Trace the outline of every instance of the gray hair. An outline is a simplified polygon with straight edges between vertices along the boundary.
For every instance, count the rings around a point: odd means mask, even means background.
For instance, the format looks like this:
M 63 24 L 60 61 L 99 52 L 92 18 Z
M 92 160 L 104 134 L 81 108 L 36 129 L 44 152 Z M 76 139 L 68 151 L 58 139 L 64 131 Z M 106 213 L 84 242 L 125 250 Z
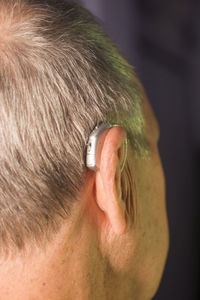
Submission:
M 41 4 L 37 1 L 15 0 L 1 0 L 0 13 L 0 239 L 1 251 L 12 249 L 23 249 L 28 240 L 38 243 L 48 237 L 51 232 L 56 232 L 61 224 L 70 214 L 71 205 L 76 200 L 86 174 L 85 159 L 87 141 L 90 133 L 97 123 L 104 122 L 117 123 L 126 129 L 135 149 L 138 151 L 144 147 L 143 128 L 143 121 L 140 102 L 140 94 L 136 78 L 131 67 L 110 40 L 102 31 L 94 19 L 87 11 L 77 4 L 72 2 L 47 0 Z

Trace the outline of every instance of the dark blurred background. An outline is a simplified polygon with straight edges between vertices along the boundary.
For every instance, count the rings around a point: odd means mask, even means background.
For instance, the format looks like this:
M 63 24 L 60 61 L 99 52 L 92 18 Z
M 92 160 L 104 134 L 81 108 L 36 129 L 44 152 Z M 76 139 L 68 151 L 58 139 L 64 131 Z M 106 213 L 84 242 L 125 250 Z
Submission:
M 152 105 L 159 121 L 161 130 L 160 149 L 166 176 L 167 188 L 167 204 L 171 237 L 171 245 L 168 259 L 164 275 L 158 292 L 153 300 L 193 300 L 200 299 L 199 280 L 199 249 L 199 238 L 200 224 L 199 220 L 200 196 L 199 186 L 200 156 L 200 1 L 189 0 L 79 0 L 82 4 L 90 10 L 100 21 L 104 29 L 119 46 L 136 71 L 143 83 Z

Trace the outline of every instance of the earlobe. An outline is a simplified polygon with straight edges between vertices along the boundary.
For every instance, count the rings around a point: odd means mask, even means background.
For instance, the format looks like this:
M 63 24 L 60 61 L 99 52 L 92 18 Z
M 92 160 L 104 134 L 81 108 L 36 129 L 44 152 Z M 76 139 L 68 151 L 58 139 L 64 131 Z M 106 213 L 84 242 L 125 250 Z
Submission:
M 99 170 L 96 175 L 96 200 L 99 207 L 104 213 L 106 223 L 109 225 L 114 233 L 120 235 L 126 232 L 127 223 L 126 218 L 126 210 L 125 203 L 122 198 L 121 171 L 121 167 L 124 160 L 124 143 L 126 139 L 126 132 L 120 127 L 112 127 L 108 132 L 105 138 L 101 151 L 100 166 Z

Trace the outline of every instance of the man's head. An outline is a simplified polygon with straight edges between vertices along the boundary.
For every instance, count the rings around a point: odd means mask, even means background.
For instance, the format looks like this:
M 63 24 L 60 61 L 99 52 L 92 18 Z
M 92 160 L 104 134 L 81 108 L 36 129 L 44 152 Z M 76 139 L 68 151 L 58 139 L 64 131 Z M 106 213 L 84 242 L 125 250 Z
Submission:
M 0 232 L 1 258 L 0 275 L 2 279 L 0 285 L 2 299 L 128 299 L 135 296 L 136 299 L 150 299 L 157 289 L 165 262 L 168 245 L 168 233 L 165 207 L 164 178 L 157 148 L 158 134 L 158 126 L 150 106 L 140 83 L 129 64 L 96 23 L 91 15 L 78 5 L 70 2 L 49 0 L 45 1 L 6 0 L 1 2 L 0 11 L 0 156 Z M 100 144 L 99 168 L 96 172 L 86 168 L 86 154 L 88 138 L 95 126 L 107 122 L 120 125 L 106 129 Z M 124 160 L 124 142 L 128 138 L 127 156 L 123 171 L 121 167 Z

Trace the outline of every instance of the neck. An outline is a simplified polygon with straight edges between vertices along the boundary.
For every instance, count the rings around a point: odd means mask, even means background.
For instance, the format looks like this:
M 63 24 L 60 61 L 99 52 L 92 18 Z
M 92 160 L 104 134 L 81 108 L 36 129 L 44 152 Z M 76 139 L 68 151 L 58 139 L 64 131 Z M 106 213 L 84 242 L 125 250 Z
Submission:
M 103 276 L 104 270 L 104 265 L 99 251 L 94 249 L 89 236 L 86 240 L 85 236 L 78 234 L 78 230 L 74 228 L 73 232 L 68 236 L 66 228 L 63 228 L 49 244 L 44 251 L 37 249 L 30 255 L 22 256 L 18 256 L 0 263 L 0 283 L 1 299 L 11 300 L 20 299 L 29 300 L 27 299 L 48 300 L 72 300 L 76 299 L 81 300 L 106 299 L 104 292 L 103 284 L 104 280 Z
M 136 295 L 136 289 L 133 293 L 134 285 L 131 279 L 127 279 L 124 274 L 119 275 L 114 272 L 106 259 L 102 256 L 95 233 L 91 229 L 91 224 L 81 222 L 80 219 L 72 227 L 69 223 L 63 226 L 59 232 L 42 252 L 41 249 L 35 249 L 31 255 L 19 256 L 4 262 L 0 262 L 0 283 L 1 299 L 12 300 L 22 299 L 26 300 L 30 299 L 45 300 L 110 300 L 114 299 L 117 300 L 134 299 L 132 295 Z M 141 300 L 139 296 L 133 300 Z

